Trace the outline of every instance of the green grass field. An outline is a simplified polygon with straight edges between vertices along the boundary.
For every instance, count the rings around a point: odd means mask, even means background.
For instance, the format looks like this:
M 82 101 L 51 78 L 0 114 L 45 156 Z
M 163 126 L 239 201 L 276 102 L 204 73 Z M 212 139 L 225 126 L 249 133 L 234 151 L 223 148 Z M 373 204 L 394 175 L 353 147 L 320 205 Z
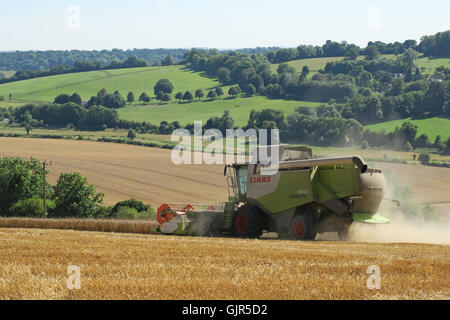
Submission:
M 294 60 L 286 62 L 289 65 L 295 68 L 296 71 L 301 72 L 302 68 L 307 65 L 309 68 L 311 73 L 315 73 L 321 69 L 323 69 L 329 61 L 330 62 L 339 61 L 343 59 L 343 57 L 325 57 L 321 58 L 314 58 Z M 270 69 L 274 72 L 276 72 L 279 65 L 280 64 L 272 64 Z
M 47 102 L 48 101 L 53 101 L 56 96 L 63 93 L 70 94 L 77 92 L 86 102 L 92 96 L 96 94 L 100 89 L 104 88 L 110 92 L 117 90 L 125 97 L 130 90 L 138 97 L 142 92 L 146 92 L 153 97 L 153 87 L 159 79 L 166 78 L 170 80 L 174 86 L 174 92 L 181 91 L 212 88 L 219 85 L 218 81 L 201 76 L 181 66 L 169 66 L 164 67 L 133 68 L 95 71 L 78 73 L 66 74 L 8 83 L 0 85 L 0 96 L 4 95 L 6 97 L 11 94 L 14 101 L 22 102 L 35 101 Z
M 417 65 L 423 74 L 428 75 L 433 75 L 436 68 L 442 66 L 446 67 L 450 67 L 450 59 L 448 58 L 433 59 L 431 58 L 419 58 L 416 62 Z
M 157 105 L 149 105 L 145 106 L 137 105 L 128 106 L 124 108 L 118 109 L 119 115 L 121 118 L 138 121 L 146 121 L 155 124 L 159 124 L 162 120 L 171 121 L 179 120 L 181 124 L 193 123 L 196 120 L 205 121 L 213 116 L 221 116 L 225 110 L 229 110 L 232 116 L 235 121 L 235 125 L 246 125 L 251 109 L 259 110 L 268 108 L 278 110 L 282 110 L 286 116 L 300 106 L 306 106 L 315 107 L 321 103 L 299 101 L 273 100 L 260 96 L 247 97 L 243 96 L 236 98 L 227 98 L 217 99 L 213 101 L 205 100 L 195 100 L 191 103 L 179 103 L 176 101 L 167 104 Z
M 154 67 L 108 70 L 68 74 L 27 80 L 0 85 L 0 96 L 8 97 L 12 93 L 12 100 L 0 101 L 0 106 L 15 106 L 30 102 L 46 102 L 53 101 L 56 96 L 63 93 L 70 94 L 77 92 L 85 101 L 97 93 L 100 89 L 104 88 L 111 92 L 118 90 L 125 99 L 128 92 L 132 90 L 137 100 L 141 92 L 147 92 L 153 99 L 149 105 L 143 106 L 137 102 L 118 110 L 121 118 L 138 121 L 145 121 L 157 124 L 164 120 L 169 121 L 179 120 L 182 124 L 191 123 L 195 120 L 206 120 L 211 117 L 222 115 L 224 110 L 229 110 L 238 125 L 243 125 L 247 122 L 249 113 L 253 109 L 259 110 L 266 108 L 271 108 L 285 111 L 285 115 L 291 112 L 298 106 L 316 106 L 320 103 L 298 101 L 272 100 L 259 96 L 247 97 L 243 96 L 233 99 L 222 98 L 212 101 L 206 99 L 196 100 L 191 103 L 179 103 L 173 98 L 176 92 L 189 90 L 193 92 L 197 89 L 203 89 L 206 95 L 207 91 L 221 85 L 217 80 L 205 77 L 182 66 L 172 66 L 168 67 Z M 171 103 L 161 105 L 154 97 L 153 88 L 157 81 L 165 77 L 170 80 L 174 86 Z M 229 87 L 223 87 L 224 92 L 227 92 Z
M 311 73 L 315 73 L 322 69 L 324 69 L 327 63 L 337 61 L 343 60 L 343 57 L 326 57 L 322 58 L 317 58 L 305 59 L 293 60 L 286 63 L 288 64 L 296 69 L 296 71 L 301 72 L 302 69 L 306 64 L 309 68 Z M 442 58 L 436 59 L 425 57 L 421 57 L 416 60 L 416 64 L 424 75 L 431 76 L 434 72 L 436 68 L 442 66 L 446 67 L 450 67 L 450 58 Z M 381 58 L 391 59 L 395 59 L 397 55 L 391 54 L 386 55 L 382 55 Z M 279 64 L 272 64 L 271 67 L 272 71 L 276 73 Z M 364 59 L 364 56 L 359 56 L 358 60 Z
M 330 62 L 340 61 L 344 59 L 344 57 L 323 57 L 321 58 L 315 58 L 303 59 L 293 60 L 286 63 L 293 67 L 294 67 L 297 72 L 301 72 L 304 66 L 308 66 L 310 70 L 310 76 L 315 73 L 322 69 L 324 69 L 327 63 Z M 271 70 L 276 73 L 279 64 L 271 64 Z M 383 58 L 393 59 L 397 56 L 390 54 L 388 55 L 382 55 Z M 358 60 L 364 59 L 364 56 L 358 56 Z
M 20 106 L 24 104 L 23 102 L 13 101 L 8 100 L 6 96 L 6 100 L 0 100 L 0 107 L 15 107 Z
M 423 119 L 413 120 L 410 118 L 398 120 L 389 121 L 381 123 L 365 126 L 371 130 L 379 131 L 384 129 L 386 132 L 390 132 L 394 131 L 395 127 L 400 127 L 402 123 L 408 121 L 413 124 L 418 126 L 417 136 L 424 134 L 428 135 L 431 142 L 433 142 L 437 135 L 440 135 L 442 140 L 446 140 L 450 135 L 450 119 L 436 117 Z

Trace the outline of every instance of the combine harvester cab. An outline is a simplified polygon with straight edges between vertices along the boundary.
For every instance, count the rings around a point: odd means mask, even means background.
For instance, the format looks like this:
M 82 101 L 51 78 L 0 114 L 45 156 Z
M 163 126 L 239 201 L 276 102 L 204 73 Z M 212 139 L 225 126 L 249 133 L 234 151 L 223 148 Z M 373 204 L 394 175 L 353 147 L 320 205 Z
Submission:
M 377 169 L 369 169 L 363 160 L 357 156 L 313 159 L 311 149 L 307 147 L 272 146 L 255 148 L 252 161 L 247 163 L 226 165 L 224 173 L 227 177 L 229 189 L 229 201 L 220 206 L 198 206 L 190 205 L 178 206 L 162 205 L 158 211 L 158 219 L 162 233 L 198 235 L 225 235 L 250 238 L 260 237 L 264 231 L 279 233 L 279 237 L 297 240 L 313 240 L 318 233 L 331 232 L 338 232 L 341 239 L 346 239 L 350 225 L 354 222 L 363 223 L 389 223 L 387 219 L 376 213 L 384 196 L 386 187 L 382 171 Z M 271 164 L 260 162 L 260 154 L 269 155 L 276 147 L 279 155 L 277 170 L 269 170 Z

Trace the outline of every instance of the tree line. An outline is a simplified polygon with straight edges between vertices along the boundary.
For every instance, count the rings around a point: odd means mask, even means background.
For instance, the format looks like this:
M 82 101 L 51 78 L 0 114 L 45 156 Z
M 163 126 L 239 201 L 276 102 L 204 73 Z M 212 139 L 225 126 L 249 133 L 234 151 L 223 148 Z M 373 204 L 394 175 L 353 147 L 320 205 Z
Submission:
M 72 67 L 66 64 L 58 65 L 52 67 L 48 70 L 17 70 L 13 77 L 4 78 L 0 79 L 0 84 L 34 78 L 50 76 L 54 75 L 71 73 L 89 71 L 111 69 L 127 68 L 138 67 L 144 67 L 149 65 L 145 60 L 136 58 L 135 56 L 131 56 L 124 61 L 113 60 L 110 64 L 104 65 L 99 61 L 93 60 L 79 60 L 75 61 Z
M 381 41 L 369 42 L 365 48 L 361 48 L 345 41 L 339 42 L 328 40 L 322 46 L 300 45 L 295 48 L 290 48 L 275 50 L 267 53 L 267 57 L 271 63 L 281 63 L 298 59 L 329 57 L 342 57 L 352 55 L 370 55 L 375 50 L 381 54 L 393 54 L 397 55 L 402 54 L 408 49 L 413 49 L 421 53 L 425 56 L 434 57 L 450 57 L 450 30 L 442 32 L 428 36 L 423 36 L 418 44 L 416 40 L 410 39 L 403 42 L 385 43 Z
M 339 111 L 332 105 L 322 105 L 316 108 L 306 107 L 299 107 L 291 114 L 285 116 L 283 111 L 268 109 L 250 112 L 248 122 L 242 129 L 279 129 L 282 142 L 291 143 L 303 143 L 321 146 L 348 146 L 379 147 L 397 150 L 409 151 L 419 148 L 434 148 L 443 153 L 450 153 L 450 137 L 437 136 L 434 141 L 430 141 L 428 136 L 424 134 L 417 136 L 417 127 L 409 122 L 405 122 L 392 132 L 365 130 L 362 124 L 355 119 L 342 117 Z M 7 117 L 13 122 L 22 124 L 26 129 L 26 125 L 37 126 L 46 125 L 64 127 L 73 127 L 81 129 L 90 129 L 103 130 L 110 128 L 133 130 L 127 138 L 134 139 L 139 134 L 171 134 L 175 129 L 184 128 L 193 133 L 194 123 L 186 124 L 183 128 L 178 121 L 161 121 L 159 125 L 143 122 L 125 120 L 119 118 L 116 110 L 100 106 L 94 106 L 86 108 L 72 102 L 61 105 L 57 104 L 27 105 L 8 109 L 0 108 L 0 116 Z M 203 126 L 204 130 L 215 128 L 220 130 L 225 134 L 227 129 L 239 129 L 228 110 L 220 117 L 215 116 L 208 119 Z
M 68 51 L 58 50 L 36 51 L 20 51 L 0 52 L 0 68 L 6 70 L 31 70 L 38 71 L 49 70 L 55 67 L 67 66 L 69 69 L 75 66 L 77 61 L 92 61 L 104 66 L 109 65 L 114 65 L 121 61 L 125 61 L 132 57 L 143 60 L 149 65 L 167 65 L 168 61 L 174 64 L 182 62 L 185 53 L 188 49 L 135 49 L 129 50 L 114 49 L 110 50 L 72 50 Z M 277 47 L 259 47 L 253 48 L 236 49 L 236 51 L 250 55 L 256 53 L 260 53 L 265 54 L 273 50 L 280 49 Z M 224 50 L 220 52 L 228 52 L 232 50 Z
M 172 55 L 174 61 L 178 63 L 182 60 L 184 53 L 188 50 L 184 49 L 135 49 L 129 50 L 114 49 L 110 50 L 58 50 L 36 51 L 22 51 L 0 52 L 0 67 L 6 70 L 49 70 L 53 67 L 57 66 L 66 65 L 70 68 L 74 66 L 77 61 L 95 61 L 103 65 L 110 65 L 121 61 L 125 61 L 132 57 L 143 60 L 150 65 L 160 64 L 163 59 L 169 55 Z

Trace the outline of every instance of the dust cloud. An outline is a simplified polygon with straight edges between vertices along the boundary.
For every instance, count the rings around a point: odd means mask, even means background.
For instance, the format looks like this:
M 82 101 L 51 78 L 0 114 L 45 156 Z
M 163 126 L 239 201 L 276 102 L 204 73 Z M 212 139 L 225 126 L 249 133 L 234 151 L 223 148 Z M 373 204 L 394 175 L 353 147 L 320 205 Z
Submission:
M 377 213 L 391 220 L 389 224 L 367 224 L 354 222 L 350 228 L 348 240 L 352 241 L 375 242 L 391 242 L 414 243 L 450 244 L 450 213 L 436 215 L 432 214 L 427 217 L 423 213 L 423 208 L 419 206 L 415 203 L 413 195 L 409 192 L 403 192 L 409 188 L 399 183 L 395 177 L 389 171 L 386 176 L 387 191 L 384 199 L 396 199 L 400 200 L 400 206 L 389 201 L 383 201 Z M 409 196 L 402 196 L 407 193 Z
M 349 231 L 349 240 L 353 241 L 370 242 L 392 242 L 415 243 L 446 244 L 450 244 L 450 219 L 441 219 L 437 221 L 428 221 L 418 218 L 410 218 L 400 210 L 395 211 L 383 209 L 378 213 L 392 221 L 388 224 L 367 224 L 354 222 Z

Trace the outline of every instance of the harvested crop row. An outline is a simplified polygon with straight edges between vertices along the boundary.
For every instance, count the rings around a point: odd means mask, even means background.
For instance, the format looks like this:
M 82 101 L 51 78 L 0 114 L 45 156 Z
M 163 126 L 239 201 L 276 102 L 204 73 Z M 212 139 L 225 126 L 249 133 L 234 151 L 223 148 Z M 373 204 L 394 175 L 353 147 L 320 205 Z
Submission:
M 26 228 L 49 229 L 58 229 L 71 230 L 90 231 L 124 233 L 154 234 L 157 227 L 157 222 L 155 221 L 121 220 L 103 219 L 44 219 L 22 218 L 0 218 L 0 228 Z

